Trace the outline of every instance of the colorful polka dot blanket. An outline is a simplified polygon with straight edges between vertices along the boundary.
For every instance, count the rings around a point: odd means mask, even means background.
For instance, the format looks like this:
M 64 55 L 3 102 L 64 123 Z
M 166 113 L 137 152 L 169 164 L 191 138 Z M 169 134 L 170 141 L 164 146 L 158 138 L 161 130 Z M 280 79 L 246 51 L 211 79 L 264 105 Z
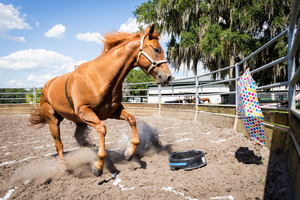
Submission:
M 247 69 L 239 80 L 238 82 L 237 95 L 237 101 L 238 105 L 237 108 L 237 112 L 239 116 L 243 123 L 245 129 L 250 138 L 262 145 L 266 145 L 265 134 L 264 136 L 263 119 L 263 115 L 261 111 L 257 97 L 255 83 L 250 73 L 249 69 Z

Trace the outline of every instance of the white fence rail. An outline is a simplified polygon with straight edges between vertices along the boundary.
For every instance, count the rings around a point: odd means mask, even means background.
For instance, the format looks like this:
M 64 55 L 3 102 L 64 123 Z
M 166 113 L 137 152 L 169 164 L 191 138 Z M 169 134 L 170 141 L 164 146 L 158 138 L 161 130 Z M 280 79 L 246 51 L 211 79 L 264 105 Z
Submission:
M 0 88 L 0 105 L 5 104 L 5 105 L 10 104 L 32 104 L 35 106 L 38 101 L 41 98 L 37 97 L 42 93 L 40 92 L 35 91 L 42 88 L 37 88 L 34 87 L 30 88 Z M 1 92 L 1 90 L 6 90 L 9 92 Z M 13 92 L 10 90 L 16 90 L 19 92 Z

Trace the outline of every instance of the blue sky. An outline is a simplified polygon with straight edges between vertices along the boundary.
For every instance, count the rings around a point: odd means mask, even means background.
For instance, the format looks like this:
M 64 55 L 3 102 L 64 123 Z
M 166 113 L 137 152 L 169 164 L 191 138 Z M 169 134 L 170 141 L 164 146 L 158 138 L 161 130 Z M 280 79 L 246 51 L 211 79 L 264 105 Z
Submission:
M 104 33 L 116 30 L 130 32 L 138 30 L 138 25 L 133 17 L 133 12 L 137 6 L 142 4 L 145 0 L 115 1 L 91 0 L 81 1 L 63 1 L 53 0 L 49 1 L 39 0 L 0 0 L 0 88 L 43 86 L 48 80 L 52 78 L 73 70 L 75 65 L 94 59 L 101 53 L 103 45 L 98 38 Z M 166 50 L 167 36 L 163 36 L 160 42 L 165 52 Z M 172 74 L 177 77 L 182 76 L 182 72 Z

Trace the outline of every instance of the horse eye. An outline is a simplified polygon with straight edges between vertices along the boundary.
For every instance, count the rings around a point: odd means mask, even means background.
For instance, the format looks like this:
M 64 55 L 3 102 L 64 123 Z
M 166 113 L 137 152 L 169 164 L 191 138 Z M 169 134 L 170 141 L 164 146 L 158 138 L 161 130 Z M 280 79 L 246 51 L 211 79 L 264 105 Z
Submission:
M 154 50 L 156 53 L 160 53 L 160 49 L 159 48 L 155 48 Z

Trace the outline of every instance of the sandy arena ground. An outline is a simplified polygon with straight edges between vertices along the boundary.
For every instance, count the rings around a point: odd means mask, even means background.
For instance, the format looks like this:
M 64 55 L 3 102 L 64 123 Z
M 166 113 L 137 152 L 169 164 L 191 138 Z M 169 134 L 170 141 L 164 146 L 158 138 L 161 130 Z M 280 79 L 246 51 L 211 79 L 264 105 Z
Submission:
M 103 175 L 99 177 L 94 177 L 91 171 L 91 166 L 97 159 L 97 148 L 99 141 L 96 131 L 90 128 L 87 137 L 89 142 L 96 146 L 92 148 L 79 148 L 74 136 L 75 124 L 65 119 L 61 125 L 61 134 L 65 152 L 65 157 L 68 163 L 68 172 L 61 171 L 60 163 L 48 125 L 40 129 L 28 126 L 29 115 L 8 116 L 0 115 L 0 197 L 4 199 L 154 199 L 254 199 L 293 199 L 293 194 L 291 189 L 285 155 L 272 154 L 267 148 L 259 145 L 232 129 L 220 128 L 190 120 L 180 120 L 173 118 L 166 118 L 158 116 L 136 117 L 141 143 L 137 151 L 137 155 L 130 161 L 124 160 L 123 152 L 130 144 L 131 133 L 130 127 L 126 121 L 110 120 L 103 121 L 107 127 L 106 144 L 107 156 Z M 180 170 L 170 171 L 168 157 L 175 151 L 197 150 L 204 151 L 207 162 L 207 166 L 189 171 Z M 113 172 L 119 172 L 116 178 L 112 179 Z

